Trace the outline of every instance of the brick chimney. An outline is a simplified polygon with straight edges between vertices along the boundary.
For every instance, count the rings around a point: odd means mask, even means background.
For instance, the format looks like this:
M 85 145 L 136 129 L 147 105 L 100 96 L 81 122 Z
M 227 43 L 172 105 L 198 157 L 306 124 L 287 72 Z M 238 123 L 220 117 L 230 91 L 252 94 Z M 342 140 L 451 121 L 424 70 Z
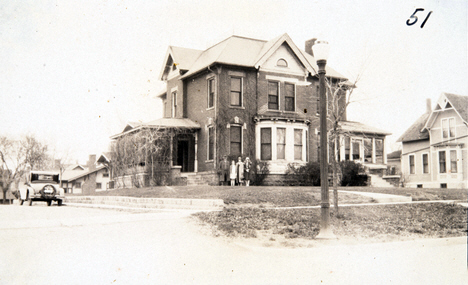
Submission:
M 431 113 L 432 112 L 431 99 L 429 98 L 427 99 L 426 100 L 426 111 L 427 113 Z
M 91 154 L 90 156 L 89 154 L 89 159 L 87 163 L 87 168 L 88 166 L 89 171 L 92 171 L 96 169 L 96 165 L 95 164 L 96 160 L 96 156 L 95 154 Z
M 317 38 L 313 38 L 308 40 L 305 42 L 305 52 L 306 52 L 311 55 L 313 56 L 312 46 L 314 45 L 316 40 L 317 40 Z

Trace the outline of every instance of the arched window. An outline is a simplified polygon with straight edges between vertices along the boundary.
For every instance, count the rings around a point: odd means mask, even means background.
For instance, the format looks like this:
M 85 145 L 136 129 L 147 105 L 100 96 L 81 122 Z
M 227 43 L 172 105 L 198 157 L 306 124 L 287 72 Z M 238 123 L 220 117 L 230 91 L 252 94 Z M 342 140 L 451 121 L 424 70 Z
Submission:
M 277 66 L 282 67 L 288 67 L 288 64 L 286 60 L 282 58 L 277 61 Z

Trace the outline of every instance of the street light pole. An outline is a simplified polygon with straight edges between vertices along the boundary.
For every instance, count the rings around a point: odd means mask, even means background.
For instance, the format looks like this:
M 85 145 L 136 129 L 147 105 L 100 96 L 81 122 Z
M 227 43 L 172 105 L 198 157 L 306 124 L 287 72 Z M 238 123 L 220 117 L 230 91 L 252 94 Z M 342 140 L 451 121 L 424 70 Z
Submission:
M 318 68 L 319 82 L 320 104 L 320 152 L 321 196 L 321 216 L 320 231 L 316 238 L 319 239 L 332 239 L 336 238 L 330 227 L 330 207 L 329 196 L 328 173 L 328 143 L 327 120 L 327 102 L 325 78 L 326 70 L 325 68 L 327 61 L 329 49 L 328 42 L 322 41 L 317 41 L 312 48 L 313 48 L 313 52 L 317 62 Z

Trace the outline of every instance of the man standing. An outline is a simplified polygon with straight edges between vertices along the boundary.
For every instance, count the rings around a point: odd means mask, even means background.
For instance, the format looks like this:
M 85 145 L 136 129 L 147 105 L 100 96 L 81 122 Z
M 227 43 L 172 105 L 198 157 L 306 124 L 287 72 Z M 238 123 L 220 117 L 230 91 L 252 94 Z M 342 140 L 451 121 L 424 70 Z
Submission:
M 230 182 L 229 173 L 229 169 L 230 165 L 226 155 L 224 155 L 222 160 L 219 165 L 219 169 L 218 174 L 219 172 L 220 185 L 228 185 L 229 180 Z

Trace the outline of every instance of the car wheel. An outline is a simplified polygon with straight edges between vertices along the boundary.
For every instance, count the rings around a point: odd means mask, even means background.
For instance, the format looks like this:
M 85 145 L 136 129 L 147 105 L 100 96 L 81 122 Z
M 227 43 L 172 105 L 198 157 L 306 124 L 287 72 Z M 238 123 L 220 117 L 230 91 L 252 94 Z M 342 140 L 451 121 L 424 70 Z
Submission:
M 61 199 L 57 200 L 58 206 L 62 206 L 63 201 L 64 200 Z
M 52 200 L 47 200 L 47 206 L 51 206 L 52 202 Z

